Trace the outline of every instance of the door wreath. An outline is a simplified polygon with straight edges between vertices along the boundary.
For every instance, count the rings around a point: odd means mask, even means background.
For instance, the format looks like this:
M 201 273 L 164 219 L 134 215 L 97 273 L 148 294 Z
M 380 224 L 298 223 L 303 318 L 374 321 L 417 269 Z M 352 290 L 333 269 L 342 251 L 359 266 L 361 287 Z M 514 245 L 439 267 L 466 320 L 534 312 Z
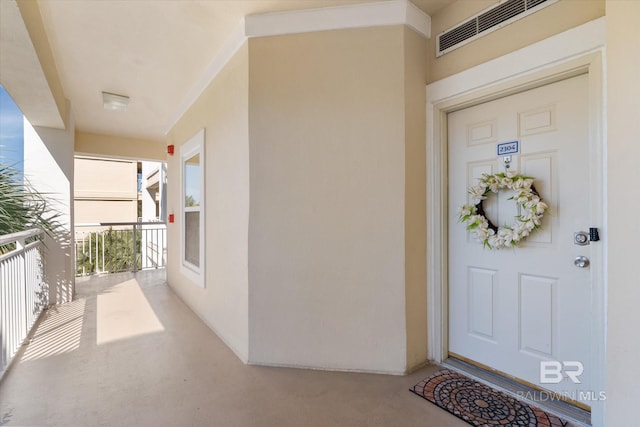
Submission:
M 467 229 L 486 247 L 490 249 L 497 249 L 516 246 L 540 226 L 544 213 L 549 207 L 542 201 L 533 184 L 534 178 L 518 174 L 514 172 L 492 174 L 484 174 L 480 177 L 477 184 L 468 189 L 472 204 L 464 205 L 459 208 L 459 221 L 465 224 Z M 483 202 L 490 192 L 497 193 L 503 189 L 513 190 L 515 194 L 508 200 L 513 200 L 519 208 L 520 215 L 515 216 L 514 224 L 497 226 L 486 217 L 483 207 Z

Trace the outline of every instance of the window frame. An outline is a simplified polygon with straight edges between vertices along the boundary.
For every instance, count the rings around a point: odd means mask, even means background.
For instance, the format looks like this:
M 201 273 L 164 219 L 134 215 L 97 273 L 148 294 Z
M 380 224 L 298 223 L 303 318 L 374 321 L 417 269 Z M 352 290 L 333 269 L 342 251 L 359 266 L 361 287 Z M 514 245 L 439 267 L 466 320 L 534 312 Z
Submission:
M 180 151 L 180 222 L 180 267 L 181 273 L 200 287 L 205 288 L 205 219 L 205 150 L 205 130 L 202 129 L 181 146 Z M 200 204 L 196 207 L 187 207 L 185 202 L 186 200 L 186 186 L 185 167 L 186 161 L 195 155 L 199 155 L 200 173 Z M 186 212 L 199 212 L 199 267 L 186 260 Z

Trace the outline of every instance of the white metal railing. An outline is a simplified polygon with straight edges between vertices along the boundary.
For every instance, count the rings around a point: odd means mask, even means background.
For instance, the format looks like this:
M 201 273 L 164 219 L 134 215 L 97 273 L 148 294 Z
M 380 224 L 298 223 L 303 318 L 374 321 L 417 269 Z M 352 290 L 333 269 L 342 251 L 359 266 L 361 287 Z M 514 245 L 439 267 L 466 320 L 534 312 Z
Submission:
M 29 333 L 37 319 L 48 304 L 48 290 L 44 282 L 43 274 L 42 241 L 44 231 L 37 229 L 32 229 L 21 232 L 0 236 L 0 293 L 0 339 L 1 343 L 0 364 L 0 376 L 1 376 Z
M 83 276 L 93 274 L 143 270 L 166 267 L 166 223 L 155 222 L 124 222 L 81 224 L 75 224 L 76 270 L 76 276 Z

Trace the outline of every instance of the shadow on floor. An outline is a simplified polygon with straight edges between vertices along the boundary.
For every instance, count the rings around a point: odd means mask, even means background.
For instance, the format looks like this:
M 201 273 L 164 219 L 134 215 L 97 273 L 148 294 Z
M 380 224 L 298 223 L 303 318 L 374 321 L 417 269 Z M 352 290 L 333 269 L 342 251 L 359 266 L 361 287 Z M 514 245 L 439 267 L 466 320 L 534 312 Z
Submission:
M 438 368 L 431 365 L 407 376 L 394 376 L 261 367 L 244 365 L 222 342 L 165 284 L 163 270 L 149 272 L 127 273 L 78 280 L 76 299 L 72 302 L 49 309 L 39 324 L 31 342 L 25 346 L 0 385 L 0 425 L 131 426 L 456 426 L 466 426 L 464 422 L 409 392 L 409 388 Z

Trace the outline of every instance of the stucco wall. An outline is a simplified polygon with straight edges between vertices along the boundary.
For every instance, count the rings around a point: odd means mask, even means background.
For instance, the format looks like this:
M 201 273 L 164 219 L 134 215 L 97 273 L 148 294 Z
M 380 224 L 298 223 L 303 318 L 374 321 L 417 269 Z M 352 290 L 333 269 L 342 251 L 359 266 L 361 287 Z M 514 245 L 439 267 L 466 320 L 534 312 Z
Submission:
M 137 200 L 111 200 L 89 199 L 76 199 L 74 201 L 74 208 L 76 224 L 83 224 L 103 222 L 135 222 L 137 219 Z
M 640 299 L 640 280 L 636 269 L 638 250 L 634 239 L 640 235 L 640 227 L 636 216 L 640 209 L 640 199 L 633 185 L 640 181 L 640 169 L 637 165 L 640 154 L 638 139 L 640 132 L 640 83 L 638 79 L 640 68 L 640 27 L 636 19 L 640 16 L 640 2 L 623 0 L 606 0 L 607 37 L 607 154 L 608 158 L 607 189 L 608 218 L 606 232 L 608 251 L 608 297 L 606 381 L 607 385 L 606 426 L 630 426 L 638 424 L 637 415 L 632 409 L 637 403 L 639 395 L 640 369 L 636 363 L 640 352 L 640 340 L 636 339 L 636 329 L 640 322 L 640 311 L 637 306 Z
M 45 252 L 44 278 L 49 288 L 49 300 L 52 305 L 71 301 L 75 291 L 75 266 L 73 191 L 74 171 L 74 122 L 69 105 L 67 105 L 68 116 L 65 120 L 68 129 L 64 130 L 42 127 L 33 127 L 25 118 L 24 123 L 24 175 L 36 190 L 47 195 L 49 206 L 60 214 L 58 220 L 62 226 L 54 238 L 47 236 L 45 242 Z
M 487 8 L 496 4 L 497 0 L 460 0 L 443 9 L 432 16 L 432 37 L 429 44 L 429 71 L 428 82 L 432 82 L 496 58 L 602 16 L 605 14 L 604 0 L 561 0 L 535 13 L 491 33 L 440 57 L 436 59 L 436 36 Z
M 248 100 L 248 49 L 246 43 L 169 133 L 169 144 L 175 144 L 175 155 L 168 158 L 168 214 L 175 214 L 176 222 L 168 225 L 168 258 L 167 274 L 169 284 L 198 315 L 246 362 L 248 353 L 248 333 L 247 230 L 249 205 Z M 180 274 L 180 229 L 182 225 L 180 211 L 180 146 L 204 127 L 205 133 L 206 218 L 206 288 L 200 288 Z
M 142 184 L 141 193 L 142 215 L 143 221 L 150 221 L 159 218 L 166 222 L 166 167 L 165 163 L 142 161 Z M 156 207 L 156 201 L 158 204 Z
M 405 136 L 404 27 L 391 27 L 333 31 L 251 39 L 249 43 L 251 198 L 249 233 L 249 293 L 250 362 L 268 364 L 402 373 L 406 368 L 405 266 Z
M 75 178 L 74 183 L 74 207 L 76 223 L 115 222 L 128 222 L 137 220 L 137 163 L 129 161 L 118 161 L 97 159 L 77 158 L 74 161 Z
M 85 132 L 76 132 L 75 139 L 75 154 L 82 155 L 111 158 L 117 158 L 143 160 L 165 161 L 166 157 L 166 146 L 162 142 L 97 134 Z
M 74 158 L 76 182 L 74 184 L 74 190 L 76 197 L 89 198 L 118 199 L 137 199 L 137 162 L 133 161 L 125 161 L 83 158 Z
M 426 82 L 425 78 L 428 63 L 426 54 L 429 41 L 405 26 L 404 31 L 404 65 L 405 85 L 404 90 L 405 140 L 405 288 L 407 351 L 407 371 L 422 364 L 427 360 L 426 247 L 426 127 L 426 94 L 424 89 Z

